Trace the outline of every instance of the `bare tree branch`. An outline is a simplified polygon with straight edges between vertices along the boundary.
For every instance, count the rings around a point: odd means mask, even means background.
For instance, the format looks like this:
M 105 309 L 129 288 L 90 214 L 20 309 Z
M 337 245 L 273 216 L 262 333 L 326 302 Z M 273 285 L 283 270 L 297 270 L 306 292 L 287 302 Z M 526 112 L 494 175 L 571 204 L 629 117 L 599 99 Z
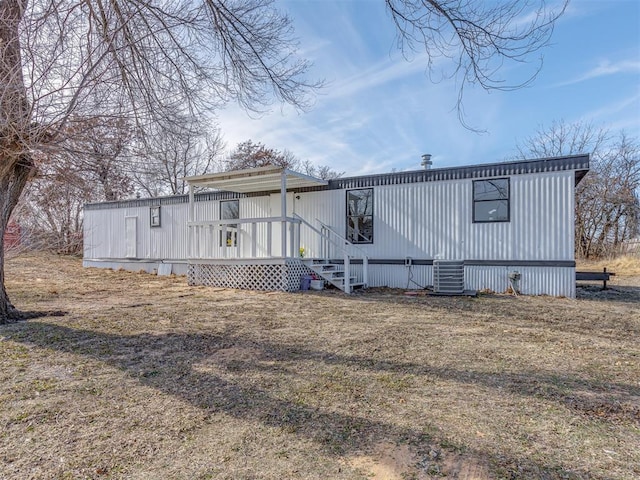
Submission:
M 569 0 L 563 0 L 555 11 L 547 8 L 545 0 L 507 0 L 495 2 L 476 0 L 385 0 L 387 8 L 396 27 L 398 46 L 407 58 L 423 50 L 428 57 L 428 72 L 433 76 L 436 72 L 436 61 L 443 57 L 453 61 L 454 68 L 448 74 L 440 70 L 445 77 L 456 77 L 459 81 L 457 108 L 459 119 L 466 127 L 473 129 L 465 122 L 463 104 L 464 87 L 468 84 L 476 84 L 487 90 L 512 90 L 522 88 L 534 81 L 542 66 L 541 56 L 534 69 L 521 80 L 514 83 L 507 83 L 500 74 L 508 63 L 516 64 L 529 62 L 532 55 L 548 44 L 556 21 L 565 11 Z

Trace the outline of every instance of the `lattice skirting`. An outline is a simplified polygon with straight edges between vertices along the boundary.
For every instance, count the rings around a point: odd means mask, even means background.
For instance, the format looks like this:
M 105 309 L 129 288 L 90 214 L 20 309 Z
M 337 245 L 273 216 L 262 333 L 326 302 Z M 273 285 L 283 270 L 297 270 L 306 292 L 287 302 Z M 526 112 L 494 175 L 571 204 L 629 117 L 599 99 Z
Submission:
M 200 285 L 251 290 L 282 291 L 299 291 L 302 276 L 313 272 L 298 259 L 287 259 L 284 263 L 262 264 L 188 264 L 188 285 Z

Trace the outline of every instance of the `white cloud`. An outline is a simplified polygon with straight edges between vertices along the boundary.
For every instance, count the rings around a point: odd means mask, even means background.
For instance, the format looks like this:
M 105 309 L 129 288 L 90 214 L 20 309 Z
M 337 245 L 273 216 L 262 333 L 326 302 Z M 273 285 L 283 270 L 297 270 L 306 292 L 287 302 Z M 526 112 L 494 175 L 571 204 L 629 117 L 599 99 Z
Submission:
M 344 79 L 329 86 L 328 96 L 331 98 L 338 98 L 358 94 L 364 90 L 368 90 L 393 82 L 399 81 L 405 78 L 416 74 L 425 72 L 426 58 L 422 56 L 412 61 L 407 61 L 403 59 L 387 59 L 379 61 L 366 69 Z
M 562 87 L 572 85 L 593 79 L 608 76 L 619 74 L 636 74 L 640 73 L 640 61 L 636 60 L 624 60 L 613 63 L 608 60 L 604 60 L 597 65 L 586 72 L 572 79 L 553 85 L 556 87 Z
M 580 120 L 589 121 L 596 120 L 600 122 L 606 122 L 606 126 L 613 131 L 617 130 L 628 129 L 636 132 L 640 131 L 640 90 L 632 95 L 614 102 L 609 103 L 602 107 L 583 114 Z

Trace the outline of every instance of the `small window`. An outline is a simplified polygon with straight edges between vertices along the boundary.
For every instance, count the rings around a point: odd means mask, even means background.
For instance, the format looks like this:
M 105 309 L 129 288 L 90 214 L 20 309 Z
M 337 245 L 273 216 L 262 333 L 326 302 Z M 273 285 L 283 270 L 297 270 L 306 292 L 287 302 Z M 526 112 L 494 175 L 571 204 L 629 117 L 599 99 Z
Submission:
M 239 219 L 239 200 L 232 200 L 228 201 L 220 201 L 220 220 L 234 220 Z M 237 246 L 237 224 L 226 224 L 226 238 L 222 236 L 223 232 L 221 232 L 220 241 L 221 246 L 225 245 L 229 247 Z
M 483 180 L 477 180 L 473 182 L 473 222 L 481 223 L 484 222 L 508 222 L 510 219 L 510 185 L 508 177 L 499 179 Z
M 154 206 L 150 207 L 150 226 L 153 227 L 160 227 L 161 225 L 161 207 L 159 206 Z
M 347 239 L 352 243 L 366 244 L 367 243 L 373 243 L 373 188 L 365 189 L 351 190 L 347 191 Z

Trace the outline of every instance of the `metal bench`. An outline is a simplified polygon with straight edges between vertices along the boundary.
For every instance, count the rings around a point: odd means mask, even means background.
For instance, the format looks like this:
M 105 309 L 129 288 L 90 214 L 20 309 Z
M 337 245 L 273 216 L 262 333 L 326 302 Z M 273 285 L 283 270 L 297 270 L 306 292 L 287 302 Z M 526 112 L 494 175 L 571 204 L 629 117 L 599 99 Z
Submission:
M 580 271 L 576 271 L 576 281 L 603 281 L 603 290 L 607 290 L 607 281 L 609 281 L 611 276 L 616 274 L 612 272 L 607 272 L 606 266 L 602 272 L 594 272 Z

